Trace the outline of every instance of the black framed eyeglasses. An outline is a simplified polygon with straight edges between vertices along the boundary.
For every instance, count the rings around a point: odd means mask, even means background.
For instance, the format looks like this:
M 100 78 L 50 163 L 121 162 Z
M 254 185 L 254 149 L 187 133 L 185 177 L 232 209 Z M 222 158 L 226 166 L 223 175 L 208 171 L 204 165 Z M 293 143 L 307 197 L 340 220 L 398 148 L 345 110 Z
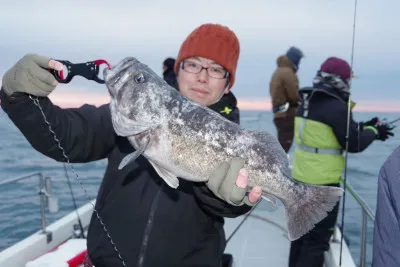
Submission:
M 208 75 L 211 77 L 218 79 L 223 79 L 229 77 L 229 72 L 225 69 L 221 67 L 204 67 L 197 63 L 190 61 L 186 60 L 182 62 L 181 67 L 185 71 L 190 73 L 197 74 L 201 72 L 204 68 L 206 70 Z

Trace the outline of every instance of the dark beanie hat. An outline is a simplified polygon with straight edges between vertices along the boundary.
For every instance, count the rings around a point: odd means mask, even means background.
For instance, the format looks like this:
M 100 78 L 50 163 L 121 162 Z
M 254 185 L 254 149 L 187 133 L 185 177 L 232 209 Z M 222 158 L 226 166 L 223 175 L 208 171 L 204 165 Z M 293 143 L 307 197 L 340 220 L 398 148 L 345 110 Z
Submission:
M 320 71 L 338 76 L 345 80 L 349 79 L 352 75 L 351 67 L 350 66 L 345 60 L 335 57 L 329 57 L 321 66 Z

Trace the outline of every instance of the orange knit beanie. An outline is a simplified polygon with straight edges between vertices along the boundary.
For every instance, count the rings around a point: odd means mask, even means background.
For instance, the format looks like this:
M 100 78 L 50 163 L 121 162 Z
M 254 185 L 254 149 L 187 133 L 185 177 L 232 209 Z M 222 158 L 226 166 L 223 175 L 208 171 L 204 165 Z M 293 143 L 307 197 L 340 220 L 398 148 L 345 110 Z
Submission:
M 177 74 L 181 61 L 187 58 L 197 56 L 207 58 L 216 62 L 228 70 L 230 74 L 230 81 L 229 88 L 231 88 L 235 81 L 235 76 L 240 50 L 240 46 L 239 41 L 235 33 L 225 26 L 218 24 L 203 24 L 191 32 L 181 46 L 174 68 L 174 69 Z

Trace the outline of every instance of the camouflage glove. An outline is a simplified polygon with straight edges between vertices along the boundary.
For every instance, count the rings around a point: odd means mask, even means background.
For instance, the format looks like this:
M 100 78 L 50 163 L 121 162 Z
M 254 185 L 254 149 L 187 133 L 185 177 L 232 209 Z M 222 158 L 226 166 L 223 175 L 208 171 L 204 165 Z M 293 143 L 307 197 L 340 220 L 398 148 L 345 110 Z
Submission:
M 2 84 L 3 89 L 7 95 L 11 96 L 13 93 L 20 92 L 42 97 L 46 96 L 54 90 L 58 83 L 52 74 L 43 68 L 49 69 L 50 58 L 45 57 L 33 54 L 28 54 L 21 59 L 10 69 L 3 75 Z M 63 66 L 57 65 L 62 63 L 56 63 L 59 70 Z
M 236 181 L 240 170 L 244 165 L 244 161 L 240 158 L 233 158 L 230 163 L 224 163 L 218 167 L 213 176 L 207 183 L 207 187 L 218 197 L 222 199 L 228 203 L 232 205 L 239 206 L 246 204 L 252 206 L 258 204 L 250 202 L 248 196 L 247 192 L 247 188 L 241 188 L 236 185 Z

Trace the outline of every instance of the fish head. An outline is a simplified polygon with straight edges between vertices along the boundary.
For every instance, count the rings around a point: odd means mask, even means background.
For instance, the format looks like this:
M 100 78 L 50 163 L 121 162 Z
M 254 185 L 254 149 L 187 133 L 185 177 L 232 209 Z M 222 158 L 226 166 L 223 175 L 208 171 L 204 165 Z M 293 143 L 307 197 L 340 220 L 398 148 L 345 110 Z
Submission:
M 146 65 L 142 63 L 137 59 L 133 57 L 126 57 L 110 69 L 104 69 L 104 79 L 111 98 L 110 105 L 112 115 L 115 128 L 119 129 L 122 135 L 128 136 L 130 134 L 135 134 L 140 132 L 139 130 L 128 133 L 126 129 L 140 128 L 143 130 L 151 128 L 161 123 L 162 117 L 165 112 L 165 97 L 162 95 L 165 94 L 165 81 Z

